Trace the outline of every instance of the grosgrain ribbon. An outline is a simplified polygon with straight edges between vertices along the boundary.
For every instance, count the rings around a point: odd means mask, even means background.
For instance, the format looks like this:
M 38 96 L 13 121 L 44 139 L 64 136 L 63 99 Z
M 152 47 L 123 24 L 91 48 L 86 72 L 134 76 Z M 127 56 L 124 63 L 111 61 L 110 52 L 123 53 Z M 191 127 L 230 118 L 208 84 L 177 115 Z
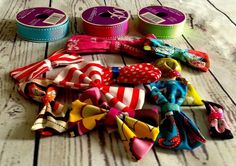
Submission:
M 233 135 L 227 122 L 225 118 L 224 117 L 224 110 L 223 106 L 219 105 L 219 104 L 207 101 L 203 101 L 203 102 L 205 105 L 207 111 L 209 127 L 209 133 L 211 137 L 225 139 L 232 139 L 233 137 Z
M 45 78 L 42 78 L 38 79 L 33 79 L 29 81 L 20 83 L 18 89 L 20 94 L 21 94 L 25 97 L 32 100 L 43 104 L 43 106 L 38 115 L 31 129 L 35 131 L 40 131 L 40 134 L 44 136 L 48 136 L 65 132 L 67 130 L 68 126 L 67 122 L 69 117 L 69 113 L 67 107 L 55 100 L 58 91 L 56 87 L 52 85 L 52 80 L 44 79 Z
M 76 100 L 72 104 L 72 111 L 70 112 L 69 125 L 69 131 L 71 136 L 82 135 L 92 130 L 98 126 L 103 124 L 104 125 L 108 125 L 117 126 L 121 139 L 127 151 L 137 160 L 141 159 L 150 150 L 153 145 L 156 138 L 159 132 L 159 129 L 150 125 L 147 123 L 135 119 L 141 117 L 139 116 L 145 114 L 149 115 L 152 114 L 157 115 L 155 110 L 139 110 L 124 112 L 118 110 L 114 108 L 109 109 L 105 109 Z M 155 115 L 154 117 L 146 116 L 152 119 L 156 120 Z M 137 113 L 141 111 L 143 113 Z
M 68 54 L 64 49 L 60 49 L 60 50 L 54 52 L 50 55 L 48 59 L 27 65 L 23 67 L 18 68 L 10 72 L 10 74 L 13 78 L 19 82 L 28 81 L 32 79 L 36 78 L 40 76 L 48 71 L 52 70 L 54 68 L 61 66 L 66 66 L 70 64 L 77 63 L 83 61 L 82 57 L 76 54 Z
M 183 102 L 186 94 L 187 89 L 187 85 L 181 81 L 175 80 L 168 80 L 166 81 L 160 81 L 153 83 L 147 85 L 153 99 L 157 105 L 160 105 L 161 109 L 161 117 L 160 132 L 156 141 L 158 145 L 164 148 L 173 149 L 186 149 L 191 150 L 201 145 L 205 142 L 205 140 L 195 123 L 184 113 L 180 110 L 180 106 Z

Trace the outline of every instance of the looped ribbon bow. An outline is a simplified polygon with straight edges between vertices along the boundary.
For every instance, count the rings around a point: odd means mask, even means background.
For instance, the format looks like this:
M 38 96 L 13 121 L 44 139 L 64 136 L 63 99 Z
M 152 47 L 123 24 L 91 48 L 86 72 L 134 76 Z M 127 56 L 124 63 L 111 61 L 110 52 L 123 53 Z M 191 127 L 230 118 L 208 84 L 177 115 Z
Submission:
M 66 66 L 70 64 L 78 63 L 82 61 L 83 61 L 82 57 L 76 54 L 68 54 L 65 49 L 60 49 L 60 50 L 53 52 L 49 57 L 49 58 L 42 61 L 39 61 L 35 63 L 30 64 L 23 67 L 18 68 L 10 72 L 10 74 L 13 78 L 19 82 L 28 81 L 32 79 L 36 78 L 45 73 L 59 66 Z
M 78 64 L 74 64 L 67 66 L 55 79 L 53 83 L 60 87 L 71 88 L 75 89 L 84 90 L 95 87 L 99 89 L 102 93 L 105 99 L 110 107 L 114 107 L 118 109 L 123 111 L 127 111 L 130 109 L 141 109 L 144 102 L 145 91 L 138 88 L 110 86 L 113 82 L 122 83 L 129 83 L 133 85 L 144 83 L 148 83 L 156 81 L 160 78 L 161 74 L 160 70 L 152 65 L 147 63 L 140 64 L 127 66 L 119 68 L 111 68 L 102 66 L 99 62 L 88 62 L 84 61 Z
M 79 53 L 83 54 L 88 53 L 125 53 L 133 56 L 139 58 L 143 58 L 145 57 L 145 53 L 142 48 L 145 38 L 136 39 L 131 41 L 125 40 L 108 39 L 106 38 L 89 36 L 85 35 L 75 35 L 70 38 L 67 42 L 66 47 L 67 51 L 71 53 Z
M 150 36 L 146 37 L 146 40 L 144 44 L 144 50 L 145 50 L 151 54 L 155 54 L 157 57 L 162 58 L 173 58 L 181 61 L 187 64 L 192 67 L 200 70 L 205 72 L 208 71 L 209 67 L 210 67 L 210 63 L 209 59 L 208 54 L 199 51 L 193 50 L 183 49 L 177 48 L 168 44 L 167 44 L 161 40 L 159 40 L 153 35 L 148 35 Z
M 55 134 L 61 133 L 66 131 L 68 127 L 67 123 L 69 115 L 68 112 L 69 114 L 67 107 L 56 101 L 55 100 L 57 93 L 57 88 L 52 85 L 52 81 L 47 79 L 41 78 L 37 79 L 33 79 L 27 82 L 19 83 L 19 93 L 23 95 L 25 97 L 32 100 L 43 104 L 43 107 L 39 113 L 34 124 L 33 125 L 31 129 L 35 131 L 37 130 L 41 132 L 39 133 L 44 136 L 49 136 Z
M 223 106 L 219 105 L 219 104 L 207 101 L 203 101 L 205 105 L 207 111 L 208 117 L 209 129 L 209 133 L 211 137 L 225 139 L 232 139 L 233 137 L 233 135 L 231 131 L 229 126 L 224 117 L 224 110 Z
M 180 65 L 175 59 L 169 58 L 159 58 L 161 59 L 157 59 L 153 64 L 153 65 L 161 70 L 162 74 L 161 78 L 167 78 L 172 79 L 178 77 L 182 76 L 181 75 L 181 73 L 182 69 Z
M 153 99 L 157 105 L 160 105 L 161 109 L 161 117 L 160 132 L 156 141 L 158 145 L 164 148 L 173 149 L 186 149 L 191 150 L 201 145 L 205 140 L 195 123 L 183 112 L 180 110 L 180 106 L 184 101 L 187 89 L 187 85 L 181 81 L 177 80 L 167 80 L 165 81 L 160 81 L 153 83 L 147 85 Z
M 117 128 L 122 141 L 126 149 L 136 160 L 140 160 L 152 147 L 159 132 L 159 128 L 158 127 L 154 127 L 147 122 L 153 122 L 157 126 L 157 110 L 155 109 L 135 110 L 131 110 L 127 112 L 123 112 L 117 109 L 113 108 L 109 108 L 105 109 L 91 104 L 95 104 L 98 103 L 98 100 L 94 103 L 89 104 L 81 101 L 79 99 L 72 102 L 72 109 L 70 113 L 69 122 L 69 132 L 71 136 L 76 136 L 85 134 L 100 125 L 110 126 L 114 126 Z M 93 96 L 91 93 L 87 99 Z M 94 89 L 94 93 L 96 93 L 97 89 Z M 95 101 L 93 98 L 89 101 Z M 145 120 L 143 122 L 137 119 Z M 99 100 L 99 97 L 95 98 Z

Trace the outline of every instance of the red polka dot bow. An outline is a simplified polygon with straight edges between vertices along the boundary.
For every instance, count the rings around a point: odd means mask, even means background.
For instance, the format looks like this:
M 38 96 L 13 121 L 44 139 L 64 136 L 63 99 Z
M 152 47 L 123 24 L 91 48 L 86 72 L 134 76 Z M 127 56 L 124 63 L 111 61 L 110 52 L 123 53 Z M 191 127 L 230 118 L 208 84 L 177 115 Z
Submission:
M 55 79 L 53 83 L 60 87 L 72 88 L 76 89 L 83 90 L 95 87 L 99 89 L 102 93 L 107 102 L 110 107 L 114 107 L 120 110 L 127 111 L 130 109 L 141 109 L 144 102 L 145 91 L 141 89 L 137 88 L 109 86 L 117 80 L 118 83 L 131 83 L 135 85 L 142 83 L 146 83 L 155 81 L 159 79 L 161 75 L 161 73 L 158 68 L 153 67 L 151 64 L 142 64 L 142 66 L 134 65 L 134 68 L 130 66 L 127 66 L 123 68 L 120 68 L 118 74 L 116 72 L 112 72 L 112 68 L 104 67 L 98 62 L 88 62 L 84 61 L 77 64 L 73 64 L 66 67 L 64 71 L 62 71 Z M 146 79 L 146 78 L 139 67 L 144 68 L 148 67 L 147 74 L 150 78 Z M 138 75 L 140 73 L 145 79 L 140 79 L 134 76 Z M 128 76 L 126 75 L 131 74 Z M 130 72 L 126 71 L 132 71 Z
M 84 35 L 75 35 L 68 40 L 66 46 L 68 52 L 75 53 L 84 53 L 82 54 L 89 53 L 125 53 L 134 56 L 134 57 L 143 58 L 145 57 L 145 53 L 143 50 L 143 45 L 145 38 L 136 39 L 131 41 L 125 40 L 121 40 L 109 39 L 100 37 L 96 37 Z
M 55 134 L 61 133 L 66 131 L 68 127 L 67 123 L 68 119 L 68 109 L 63 105 L 54 99 L 56 98 L 58 89 L 54 86 L 52 85 L 52 81 L 47 79 L 41 78 L 37 79 L 33 79 L 29 81 L 25 82 L 19 84 L 19 92 L 25 97 L 32 100 L 43 104 L 43 106 L 36 119 L 31 129 L 35 131 L 40 131 L 40 134 L 45 136 L 49 136 Z
M 37 62 L 23 67 L 18 68 L 10 72 L 10 75 L 19 82 L 28 81 L 32 79 L 36 78 L 45 73 L 59 66 L 65 66 L 70 64 L 77 63 L 83 61 L 82 57 L 78 55 L 74 54 L 69 54 L 63 49 L 61 49 L 51 54 L 49 58 L 42 61 Z

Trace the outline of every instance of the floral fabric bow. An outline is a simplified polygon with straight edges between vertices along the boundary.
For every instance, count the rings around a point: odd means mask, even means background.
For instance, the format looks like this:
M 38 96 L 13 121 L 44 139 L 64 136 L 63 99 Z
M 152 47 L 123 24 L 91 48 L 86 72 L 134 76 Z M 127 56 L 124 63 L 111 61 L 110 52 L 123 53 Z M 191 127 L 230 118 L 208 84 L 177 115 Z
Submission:
M 153 83 L 147 85 L 148 88 L 155 103 L 161 107 L 161 117 L 160 132 L 156 141 L 158 145 L 164 148 L 175 149 L 179 150 L 180 149 L 186 149 L 191 150 L 201 145 L 205 140 L 195 123 L 183 112 L 180 110 L 180 106 L 183 102 L 185 98 L 187 90 L 187 85 L 181 81 L 177 80 L 167 80 L 165 81 L 160 81 Z
M 61 133 L 66 131 L 68 127 L 67 123 L 69 115 L 68 112 L 69 114 L 67 107 L 55 100 L 58 91 L 56 87 L 52 85 L 52 81 L 47 79 L 39 78 L 41 79 L 34 79 L 30 81 L 21 83 L 19 85 L 19 92 L 25 97 L 32 100 L 43 104 L 43 107 L 39 113 L 31 129 L 35 131 L 40 131 L 41 135 L 46 136 L 48 136 Z
M 145 91 L 141 89 L 137 88 L 110 86 L 114 81 L 114 77 L 117 83 L 130 83 L 134 85 L 142 83 L 149 83 L 159 79 L 161 74 L 160 70 L 156 68 L 150 64 L 139 64 L 131 66 L 127 66 L 123 67 L 117 72 L 117 68 L 115 69 L 116 71 L 114 72 L 109 68 L 103 66 L 98 62 L 88 62 L 84 61 L 80 63 L 67 66 L 64 71 L 62 71 L 55 79 L 53 83 L 60 87 L 72 88 L 82 90 L 84 90 L 95 87 L 99 89 L 102 93 L 104 98 L 108 103 L 109 107 L 114 107 L 120 110 L 124 111 L 128 111 L 128 109 L 138 109 L 142 108 L 143 103 L 144 103 Z M 140 68 L 145 69 L 142 73 Z
M 137 160 L 139 160 L 144 157 L 152 147 L 159 132 L 159 128 L 152 126 L 145 122 L 138 120 L 138 118 L 142 118 L 143 120 L 150 121 L 148 120 L 157 122 L 157 114 L 156 110 L 149 109 L 143 110 L 131 110 L 127 112 L 123 112 L 114 108 L 106 109 L 93 105 L 82 102 L 79 100 L 77 100 L 72 103 L 72 111 L 70 112 L 69 123 L 69 132 L 71 136 L 75 136 L 82 135 L 92 130 L 100 125 L 111 126 L 116 126 L 120 135 L 122 141 L 127 151 Z
M 227 123 L 224 117 L 224 108 L 220 105 L 219 104 L 207 101 L 203 101 L 205 105 L 207 111 L 208 117 L 209 129 L 209 133 L 211 137 L 225 139 L 232 139 L 233 137 L 233 135 L 228 124 Z
M 149 35 L 149 37 L 147 37 L 146 41 L 144 44 L 144 50 L 145 50 L 151 54 L 153 54 L 160 58 L 173 58 L 181 61 L 187 64 L 192 67 L 200 70 L 205 72 L 208 71 L 210 64 L 208 54 L 201 52 L 193 50 L 182 49 L 169 45 L 165 43 L 161 40 L 156 39 L 156 37 L 154 36 Z
M 36 78 L 50 70 L 59 66 L 65 66 L 71 64 L 78 63 L 82 61 L 83 61 L 82 57 L 76 54 L 69 54 L 63 49 L 61 49 L 51 54 L 48 59 L 27 65 L 23 67 L 18 68 L 10 72 L 10 74 L 13 78 L 19 82 L 29 81 L 30 80 Z

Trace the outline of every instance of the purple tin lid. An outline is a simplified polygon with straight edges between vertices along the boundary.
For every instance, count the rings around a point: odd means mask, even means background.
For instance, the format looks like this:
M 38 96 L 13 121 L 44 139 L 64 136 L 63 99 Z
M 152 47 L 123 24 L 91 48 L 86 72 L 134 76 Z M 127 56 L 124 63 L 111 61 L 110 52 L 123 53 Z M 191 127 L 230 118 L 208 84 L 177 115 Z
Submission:
M 139 12 L 139 16 L 142 20 L 151 24 L 171 25 L 174 24 L 182 23 L 185 19 L 185 14 L 175 9 L 169 7 L 161 6 L 149 6 L 142 8 Z
M 29 8 L 22 11 L 17 14 L 16 17 L 17 22 L 26 26 L 40 28 L 50 27 L 54 27 L 55 25 L 59 25 L 65 23 L 68 19 L 67 15 L 62 11 L 58 9 L 47 7 L 38 7 L 34 8 Z
M 96 6 L 98 7 L 93 7 L 86 10 L 82 13 L 82 17 L 83 21 L 88 22 L 86 23 L 103 26 L 105 25 L 108 26 L 112 26 L 112 25 L 121 23 L 128 20 L 129 18 L 129 13 L 126 11 L 120 8 L 109 6 Z

